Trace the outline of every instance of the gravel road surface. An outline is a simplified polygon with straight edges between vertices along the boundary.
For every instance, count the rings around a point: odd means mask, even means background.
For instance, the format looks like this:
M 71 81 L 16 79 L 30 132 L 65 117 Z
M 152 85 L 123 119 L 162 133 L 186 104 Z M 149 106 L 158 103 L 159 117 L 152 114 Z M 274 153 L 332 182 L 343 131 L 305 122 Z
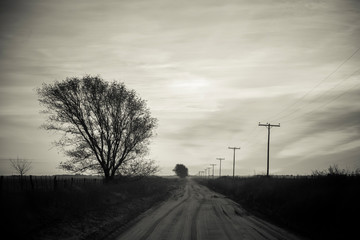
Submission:
M 145 213 L 143 217 L 135 224 L 122 234 L 115 239 L 120 240 L 185 240 L 218 240 L 227 239 L 231 240 L 250 239 L 264 239 L 269 240 L 274 239 L 293 240 L 301 238 L 287 231 L 254 216 L 249 213 L 236 203 L 222 195 L 214 192 L 190 179 L 188 179 L 183 193 L 174 196 L 159 206 Z

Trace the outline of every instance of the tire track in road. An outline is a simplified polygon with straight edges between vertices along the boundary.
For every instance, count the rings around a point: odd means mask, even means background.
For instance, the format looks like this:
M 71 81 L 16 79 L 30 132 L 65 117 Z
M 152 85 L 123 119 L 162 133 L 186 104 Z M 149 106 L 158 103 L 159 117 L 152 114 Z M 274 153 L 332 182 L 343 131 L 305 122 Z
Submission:
M 191 228 L 191 240 L 197 240 L 197 222 L 198 216 L 203 204 L 205 201 L 206 200 L 202 199 L 199 204 L 199 206 L 198 206 L 192 219 Z
M 215 214 L 217 218 L 223 222 L 230 222 L 226 220 L 221 216 L 221 213 L 219 213 L 214 204 L 212 207 Z M 226 236 L 229 240 L 233 239 L 231 234 L 230 234 L 229 230 L 227 226 L 227 224 L 224 224 L 222 228 L 222 229 Z
M 149 229 L 143 235 L 140 239 L 141 240 L 147 240 L 149 236 L 155 229 L 160 223 L 163 220 L 178 208 L 185 202 L 190 198 L 189 189 L 187 189 L 187 194 L 188 196 L 175 205 L 172 209 L 167 212 L 161 217 L 155 221 Z
M 197 225 L 199 213 L 200 212 L 205 201 L 205 196 L 201 193 L 201 189 L 200 185 L 194 184 L 192 181 L 191 183 L 191 188 L 194 194 L 193 196 L 195 197 L 194 201 L 198 202 L 198 205 L 195 211 L 193 217 L 192 215 L 190 238 L 192 240 L 197 240 L 198 236 L 196 235 L 198 234 L 197 229 Z
M 170 237 L 173 230 L 174 232 L 174 225 L 175 227 L 182 218 L 183 220 L 184 210 L 184 204 L 180 207 L 177 208 L 177 212 L 172 215 L 170 221 L 167 221 L 167 225 L 170 226 L 161 232 L 160 237 L 157 239 L 169 239 L 169 235 Z M 177 237 L 177 239 L 182 239 L 183 232 L 181 231 Z
M 276 229 L 270 226 L 269 225 L 269 224 L 264 221 L 260 219 L 255 219 L 250 217 L 249 219 L 248 217 L 248 221 L 254 224 L 256 227 L 252 227 L 255 231 L 262 235 L 261 232 L 265 232 L 270 234 L 276 238 L 278 240 L 284 240 L 288 239 L 281 234 L 281 229 Z M 265 237 L 268 238 L 268 236 Z

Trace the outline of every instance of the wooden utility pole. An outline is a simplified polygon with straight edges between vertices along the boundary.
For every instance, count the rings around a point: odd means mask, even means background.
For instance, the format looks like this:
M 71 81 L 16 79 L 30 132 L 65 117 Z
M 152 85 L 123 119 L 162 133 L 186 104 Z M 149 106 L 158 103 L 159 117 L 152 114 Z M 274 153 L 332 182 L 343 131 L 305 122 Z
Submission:
M 210 164 L 212 167 L 212 178 L 214 178 L 214 166 L 217 164 Z
M 224 158 L 215 158 L 220 161 L 220 166 L 219 173 L 219 177 L 221 177 L 221 161 L 226 159 Z
M 228 149 L 233 149 L 233 178 L 234 180 L 235 172 L 235 151 L 238 149 L 240 149 L 240 147 L 228 147 Z
M 273 124 L 268 123 L 264 124 L 261 124 L 259 121 L 259 126 L 263 126 L 267 127 L 268 131 L 268 136 L 267 151 L 267 176 L 269 176 L 269 156 L 270 140 L 270 131 L 271 127 L 280 127 L 280 123 L 275 125 Z

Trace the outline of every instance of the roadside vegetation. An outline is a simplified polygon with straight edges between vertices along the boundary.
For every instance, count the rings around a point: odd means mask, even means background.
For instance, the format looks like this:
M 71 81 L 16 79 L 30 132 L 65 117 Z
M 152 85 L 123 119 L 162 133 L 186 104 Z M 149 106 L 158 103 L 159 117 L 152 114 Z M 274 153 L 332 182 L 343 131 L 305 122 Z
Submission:
M 5 185 L 10 184 L 14 185 L 14 179 L 10 180 L 10 177 L 2 177 L 1 210 L 3 222 L 1 226 L 3 236 L 10 236 L 14 239 L 105 239 L 112 234 L 121 232 L 128 223 L 153 206 L 168 198 L 175 191 L 181 191 L 184 185 L 182 180 L 176 178 L 146 177 L 131 177 L 116 179 L 110 183 L 103 183 L 100 178 L 75 180 L 71 178 L 58 180 L 57 188 L 49 187 L 54 185 L 54 177 L 49 177 L 41 180 L 37 179 L 38 184 L 42 184 L 45 187 L 19 187 L 13 188 Z M 22 178 L 22 186 L 30 186 L 29 178 Z
M 351 172 L 341 170 L 336 166 L 332 166 L 327 170 L 314 172 L 311 176 L 276 176 L 268 177 L 264 176 L 244 177 L 237 178 L 223 177 L 215 179 L 197 179 L 200 183 L 207 186 L 211 189 L 227 196 L 240 204 L 249 211 L 282 227 L 286 228 L 306 237 L 312 239 L 351 239 L 358 234 L 358 218 L 360 214 L 360 176 L 359 171 Z

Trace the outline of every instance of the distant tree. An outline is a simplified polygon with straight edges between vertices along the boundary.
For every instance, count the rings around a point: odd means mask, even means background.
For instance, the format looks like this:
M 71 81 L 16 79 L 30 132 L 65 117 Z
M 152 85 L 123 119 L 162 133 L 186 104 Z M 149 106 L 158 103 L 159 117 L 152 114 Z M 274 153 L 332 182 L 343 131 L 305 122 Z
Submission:
M 129 167 L 136 161 L 139 168 L 143 167 L 141 159 L 148 151 L 149 140 L 153 135 L 158 119 L 151 117 L 145 101 L 140 98 L 134 90 L 128 90 L 123 83 L 105 81 L 97 76 L 86 76 L 82 78 L 73 77 L 50 84 L 43 84 L 41 88 L 37 89 L 40 103 L 46 107 L 45 113 L 49 115 L 48 122 L 43 125 L 45 129 L 63 132 L 63 137 L 56 143 L 70 159 L 60 164 L 60 168 L 70 172 L 79 173 L 89 171 L 102 173 L 107 180 L 113 179 L 115 175 L 121 173 L 120 169 Z M 149 163 L 144 163 L 146 167 Z
M 29 161 L 25 159 L 21 159 L 17 158 L 18 159 L 10 159 L 11 164 L 14 169 L 21 177 L 27 173 L 32 167 L 31 164 L 33 164 Z
M 188 176 L 188 169 L 182 164 L 177 164 L 173 170 L 176 174 L 178 176 L 182 178 L 184 178 Z

